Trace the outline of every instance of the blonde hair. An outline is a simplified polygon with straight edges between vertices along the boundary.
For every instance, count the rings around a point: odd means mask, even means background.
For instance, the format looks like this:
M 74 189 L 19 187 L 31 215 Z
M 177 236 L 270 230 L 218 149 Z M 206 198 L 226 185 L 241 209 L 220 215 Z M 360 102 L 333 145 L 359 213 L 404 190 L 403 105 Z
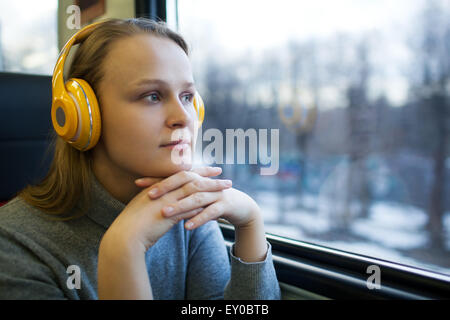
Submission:
M 80 151 L 72 147 L 53 131 L 50 145 L 46 153 L 54 149 L 54 156 L 48 172 L 42 181 L 35 185 L 27 186 L 17 194 L 29 204 L 61 220 L 66 220 L 81 216 L 88 210 L 91 202 L 91 187 L 90 182 L 92 173 L 92 149 L 85 152 Z M 111 44 L 119 39 L 129 36 L 145 33 L 173 40 L 188 54 L 188 47 L 184 39 L 178 34 L 169 29 L 163 22 L 158 22 L 144 18 L 122 19 L 108 19 L 94 29 L 90 35 L 80 44 L 76 51 L 66 78 L 80 78 L 86 80 L 96 93 L 103 76 L 102 63 L 109 51 Z M 97 96 L 101 110 L 101 97 Z M 76 207 L 81 210 L 70 211 Z M 61 216 L 68 213 L 68 216 Z

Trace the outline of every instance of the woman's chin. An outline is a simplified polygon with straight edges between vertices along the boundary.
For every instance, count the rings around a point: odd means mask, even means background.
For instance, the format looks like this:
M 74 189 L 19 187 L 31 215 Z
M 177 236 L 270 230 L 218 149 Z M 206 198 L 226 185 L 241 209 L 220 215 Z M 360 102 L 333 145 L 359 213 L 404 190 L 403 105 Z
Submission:
M 167 170 L 168 175 L 172 175 L 178 172 L 183 171 L 187 171 L 191 170 L 192 166 L 191 162 L 190 164 L 174 164 L 168 165 Z
M 162 168 L 158 168 L 158 170 L 154 170 L 154 172 L 153 176 L 156 177 L 167 177 L 177 173 L 181 171 L 187 171 L 191 170 L 192 166 L 192 164 L 178 164 L 168 163 Z

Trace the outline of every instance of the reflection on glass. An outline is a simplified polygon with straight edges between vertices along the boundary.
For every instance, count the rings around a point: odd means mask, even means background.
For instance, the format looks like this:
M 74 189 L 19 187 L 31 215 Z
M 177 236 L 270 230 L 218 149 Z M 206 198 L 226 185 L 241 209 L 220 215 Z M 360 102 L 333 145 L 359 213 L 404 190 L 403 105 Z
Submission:
M 223 164 L 224 175 L 232 179 L 235 187 L 243 190 L 255 198 L 264 212 L 267 232 L 444 273 L 450 275 L 450 187 L 448 178 L 450 165 L 449 149 L 450 87 L 450 5 L 448 1 L 375 0 L 371 1 L 342 0 L 294 1 L 225 1 L 192 0 L 179 2 L 179 31 L 189 40 L 197 86 L 207 106 L 203 131 L 215 127 L 224 133 L 227 128 L 279 129 L 279 172 L 272 176 L 260 176 L 259 165 Z

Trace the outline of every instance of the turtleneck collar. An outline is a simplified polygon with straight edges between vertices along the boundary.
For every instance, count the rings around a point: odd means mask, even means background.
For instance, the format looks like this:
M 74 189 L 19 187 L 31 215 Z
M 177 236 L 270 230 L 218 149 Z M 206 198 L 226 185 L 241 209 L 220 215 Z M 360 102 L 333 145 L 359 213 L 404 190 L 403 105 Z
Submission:
M 126 205 L 112 196 L 104 187 L 98 180 L 92 172 L 91 176 L 92 196 L 92 202 L 87 214 L 88 217 L 108 230 L 109 227 L 116 218 L 124 209 Z

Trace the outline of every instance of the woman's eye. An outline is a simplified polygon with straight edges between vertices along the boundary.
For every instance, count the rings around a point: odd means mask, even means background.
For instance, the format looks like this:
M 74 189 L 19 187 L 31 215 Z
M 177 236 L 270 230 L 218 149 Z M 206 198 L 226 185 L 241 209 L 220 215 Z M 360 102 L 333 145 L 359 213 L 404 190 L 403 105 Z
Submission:
M 148 101 L 153 103 L 158 102 L 160 101 L 159 96 L 157 93 L 153 93 L 149 94 L 145 96 L 144 95 L 144 99 L 148 100 Z
M 193 94 L 187 94 L 183 96 L 182 95 L 182 99 L 184 103 L 191 103 L 193 99 Z

